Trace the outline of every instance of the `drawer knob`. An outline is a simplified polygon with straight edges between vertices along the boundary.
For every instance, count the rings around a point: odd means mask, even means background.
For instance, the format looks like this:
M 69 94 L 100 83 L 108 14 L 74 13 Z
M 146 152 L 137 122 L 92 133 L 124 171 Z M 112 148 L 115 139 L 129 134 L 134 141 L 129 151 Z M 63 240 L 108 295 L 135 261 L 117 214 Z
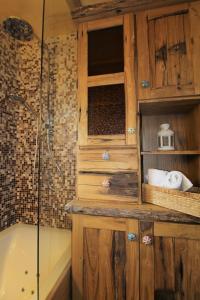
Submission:
M 102 159 L 105 160 L 109 160 L 110 159 L 110 155 L 109 152 L 105 151 L 102 155 Z
M 137 240 L 137 235 L 134 233 L 128 233 L 127 236 L 128 241 L 133 241 Z
M 153 240 L 153 238 L 151 236 L 147 235 L 145 236 L 143 236 L 142 239 L 142 243 L 146 245 L 151 245 Z
M 128 128 L 127 130 L 128 134 L 135 134 L 136 132 L 136 128 Z
M 110 183 L 109 179 L 105 179 L 102 183 L 102 186 L 107 188 L 110 187 L 111 183 Z

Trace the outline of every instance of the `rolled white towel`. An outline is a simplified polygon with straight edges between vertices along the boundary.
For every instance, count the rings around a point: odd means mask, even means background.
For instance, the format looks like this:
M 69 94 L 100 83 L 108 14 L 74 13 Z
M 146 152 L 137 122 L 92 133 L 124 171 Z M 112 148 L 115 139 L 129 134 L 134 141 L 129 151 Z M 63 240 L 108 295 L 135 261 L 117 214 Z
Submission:
M 161 185 L 165 188 L 172 189 L 176 189 L 180 190 L 181 188 L 183 178 L 183 174 L 181 172 L 175 171 L 171 171 L 170 173 L 169 171 L 165 178 L 163 182 L 163 185 Z
M 190 189 L 193 185 L 191 181 L 182 173 L 178 171 L 172 171 L 170 172 L 162 170 L 154 169 L 148 169 L 148 175 L 147 177 L 148 181 L 148 185 L 149 184 L 153 186 L 162 187 L 170 189 L 175 189 L 183 191 L 186 191 Z
M 164 182 L 168 173 L 167 171 L 156 169 L 148 169 L 148 176 L 147 174 L 148 184 L 149 184 L 153 186 L 155 186 L 162 187 L 163 186 L 163 182 Z
M 184 191 L 188 191 L 191 187 L 192 189 L 193 185 L 191 181 L 183 174 L 182 173 L 183 178 L 182 179 L 181 190 Z

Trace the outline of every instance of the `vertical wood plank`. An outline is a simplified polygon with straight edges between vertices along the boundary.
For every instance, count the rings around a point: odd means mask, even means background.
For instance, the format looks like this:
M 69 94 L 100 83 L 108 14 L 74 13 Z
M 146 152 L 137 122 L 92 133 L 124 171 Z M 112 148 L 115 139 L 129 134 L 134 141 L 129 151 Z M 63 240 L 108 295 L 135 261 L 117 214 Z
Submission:
M 144 236 L 148 235 L 153 237 L 153 223 L 149 222 L 140 222 L 140 230 L 141 234 L 140 241 L 140 299 L 143 300 L 154 300 L 154 249 L 153 244 L 149 245 L 145 245 L 142 241 L 143 236 Z
M 178 237 L 175 241 L 175 266 L 176 288 L 176 300 L 189 300 L 187 299 L 193 300 L 200 299 L 200 279 L 199 275 L 200 263 L 200 241 L 194 240 L 178 239 Z
M 186 274 L 185 266 L 187 253 L 186 242 L 184 239 L 176 239 L 175 244 L 175 272 L 176 284 L 176 299 L 179 300 L 186 300 L 185 296 Z
M 99 252 L 99 280 L 98 297 L 94 299 L 103 300 L 101 299 L 120 300 L 126 300 L 126 276 L 125 278 L 126 270 L 125 268 L 126 264 L 126 260 L 125 237 L 125 232 L 106 230 L 100 230 L 100 238 L 99 245 L 101 246 L 101 250 Z
M 136 17 L 137 31 L 137 49 L 140 49 L 137 53 L 138 57 L 138 83 L 137 81 L 138 87 L 138 95 L 139 99 L 144 99 L 148 98 L 150 90 L 149 88 L 144 89 L 141 85 L 142 80 L 148 80 L 150 81 L 149 54 L 148 35 L 147 17 L 147 13 L 146 11 L 142 11 L 138 13 L 137 13 Z
M 155 21 L 153 20 L 148 22 L 148 36 L 152 38 L 149 39 L 149 61 L 151 73 L 151 76 L 150 81 L 152 85 L 152 87 L 155 87 L 156 85 L 156 56 L 155 41 L 156 37 L 155 36 Z
M 154 241 L 155 273 L 155 299 L 167 299 L 171 300 L 175 299 L 175 288 L 174 255 L 174 239 L 172 238 L 155 237 Z
M 190 29 L 189 14 L 187 13 L 182 15 L 176 17 L 177 26 L 176 24 L 176 26 L 179 33 L 179 38 L 178 43 L 183 46 L 182 47 L 182 51 L 179 51 L 180 61 L 180 85 L 183 86 L 181 85 L 193 84 L 193 78 L 192 74 L 193 64 L 191 59 L 192 53 L 190 37 Z
M 199 272 L 200 268 L 200 240 L 187 240 L 188 253 L 187 262 L 187 272 L 186 270 L 187 276 L 187 299 L 196 300 L 196 299 L 200 299 L 200 276 Z
M 137 142 L 137 138 L 136 134 L 137 132 L 135 131 L 135 134 L 129 134 L 127 131 L 128 128 L 134 128 L 136 129 L 137 124 L 136 119 L 137 104 L 136 93 L 135 76 L 134 59 L 135 41 L 135 37 L 134 18 L 132 14 L 126 14 L 124 17 L 124 67 L 125 83 L 126 105 L 126 143 L 129 145 L 135 145 Z
M 102 230 L 100 232 L 100 241 L 101 249 L 99 257 L 99 287 L 98 300 L 105 299 L 109 299 L 114 300 L 114 285 L 112 267 L 112 247 L 113 231 L 109 230 L 110 231 Z
M 126 262 L 127 258 L 126 247 L 126 241 L 125 232 L 115 231 L 114 230 L 113 243 L 113 265 L 114 283 L 115 299 L 118 300 L 126 300 L 126 272 Z
M 168 67 L 168 84 L 172 86 L 177 86 L 178 79 L 180 76 L 180 65 L 179 61 L 178 52 L 173 50 L 173 48 L 178 42 L 177 37 L 178 31 L 177 33 L 176 20 L 176 16 L 171 16 L 167 18 L 167 29 L 168 37 L 167 35 L 168 43 L 168 61 L 167 59 Z
M 139 300 L 139 248 L 139 242 L 138 240 L 134 241 L 128 241 L 127 236 L 126 237 L 126 254 L 127 258 L 126 265 L 126 283 L 127 281 L 126 288 L 126 300 Z M 133 219 L 125 221 L 127 222 L 127 229 L 126 233 L 130 232 L 134 233 L 138 236 L 139 229 L 138 226 L 138 221 L 136 220 L 131 220 Z
M 99 231 L 100 230 L 96 229 L 85 228 L 84 231 L 84 240 L 83 255 L 84 259 L 83 268 L 83 299 L 91 300 L 96 299 L 99 292 L 98 288 L 99 266 Z
M 193 54 L 193 62 L 194 80 L 195 92 L 196 94 L 200 94 L 200 79 L 199 81 L 200 75 L 200 61 L 199 57 L 200 49 L 200 29 L 199 31 L 200 25 L 200 1 L 196 1 L 198 2 L 193 2 L 189 4 L 190 9 L 189 9 L 191 28 L 191 38 Z
M 167 27 L 166 18 L 159 18 L 152 22 L 156 22 L 155 23 L 155 51 L 156 60 L 155 58 L 156 63 L 155 70 L 155 88 L 161 88 L 166 86 L 167 84 Z M 151 39 L 150 35 L 148 39 Z
M 79 114 L 79 145 L 87 145 L 88 127 L 88 89 L 87 85 L 88 71 L 88 66 L 87 62 L 88 58 L 88 40 L 87 27 L 87 23 L 84 23 L 79 25 L 78 32 L 78 92 Z
M 187 68 L 186 66 L 184 76 L 187 78 L 185 79 L 188 84 L 194 85 L 194 78 L 193 71 L 194 69 L 192 57 L 193 57 L 192 43 L 191 38 L 191 28 L 189 12 L 183 16 L 183 27 L 186 44 L 187 62 Z
M 72 254 L 73 252 L 72 259 L 72 286 L 73 300 L 82 300 L 83 298 L 83 234 L 82 217 L 79 215 L 73 215 L 72 218 L 73 223 L 72 242 Z

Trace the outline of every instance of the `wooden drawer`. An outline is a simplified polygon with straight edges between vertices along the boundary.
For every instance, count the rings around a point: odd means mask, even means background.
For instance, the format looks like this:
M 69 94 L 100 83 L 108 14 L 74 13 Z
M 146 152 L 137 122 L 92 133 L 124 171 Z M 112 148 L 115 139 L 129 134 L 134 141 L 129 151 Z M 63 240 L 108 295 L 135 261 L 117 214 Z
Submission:
M 90 199 L 107 201 L 111 200 L 111 201 L 115 200 L 125 202 L 138 202 L 138 177 L 137 173 L 132 173 L 126 174 L 122 173 L 112 174 L 99 174 L 95 173 L 91 174 L 85 173 L 80 173 L 78 177 L 78 195 L 79 199 Z M 109 183 L 109 185 L 106 186 L 106 183 Z
M 125 149 L 124 148 L 110 149 L 106 149 L 101 148 L 103 149 L 96 149 L 80 150 L 79 153 L 78 157 L 79 165 L 79 171 L 90 172 L 94 171 L 99 172 L 123 172 L 125 173 L 131 171 L 137 171 L 138 167 L 138 164 L 137 149 L 133 148 L 129 148 Z M 109 159 L 105 160 L 103 159 L 103 155 L 106 151 L 109 155 Z

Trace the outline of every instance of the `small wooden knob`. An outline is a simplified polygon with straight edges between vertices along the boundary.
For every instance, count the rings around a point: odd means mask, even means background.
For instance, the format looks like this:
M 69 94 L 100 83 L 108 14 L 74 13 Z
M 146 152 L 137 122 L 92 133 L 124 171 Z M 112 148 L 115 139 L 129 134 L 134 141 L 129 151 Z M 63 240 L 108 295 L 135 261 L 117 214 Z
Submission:
M 109 179 L 105 179 L 102 183 L 102 186 L 105 187 L 110 187 L 111 183 L 110 183 Z
M 146 245 L 151 245 L 153 240 L 153 238 L 151 236 L 147 235 L 145 236 L 143 236 L 142 239 L 142 243 Z

